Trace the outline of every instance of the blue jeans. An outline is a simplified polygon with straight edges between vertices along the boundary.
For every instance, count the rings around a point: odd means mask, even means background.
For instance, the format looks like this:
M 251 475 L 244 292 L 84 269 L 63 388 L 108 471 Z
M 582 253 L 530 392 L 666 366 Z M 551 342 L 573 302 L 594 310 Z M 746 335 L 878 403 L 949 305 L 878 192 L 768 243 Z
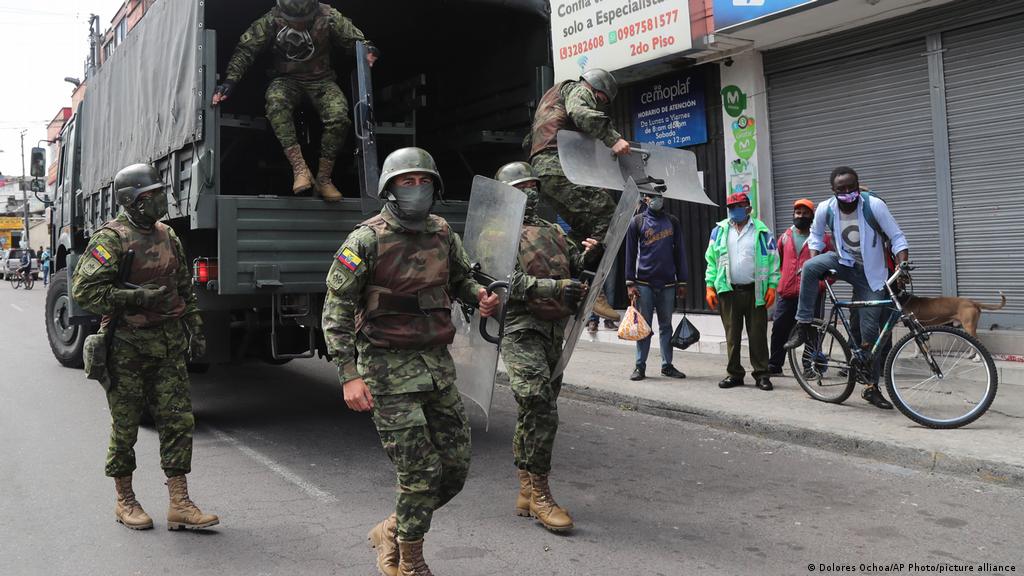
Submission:
M 671 345 L 671 338 L 673 333 L 672 318 L 675 307 L 676 286 L 668 286 L 658 289 L 646 285 L 636 284 L 639 293 L 638 306 L 641 314 L 653 330 L 653 317 L 656 310 L 658 318 L 658 331 L 663 368 L 670 366 L 672 362 L 673 349 Z M 645 369 L 653 334 L 637 342 L 636 353 L 636 365 Z

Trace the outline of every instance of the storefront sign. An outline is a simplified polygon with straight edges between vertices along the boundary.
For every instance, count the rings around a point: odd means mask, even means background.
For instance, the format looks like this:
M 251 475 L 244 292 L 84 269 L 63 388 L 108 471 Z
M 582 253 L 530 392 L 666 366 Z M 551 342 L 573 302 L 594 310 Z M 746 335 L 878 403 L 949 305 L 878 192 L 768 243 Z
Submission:
M 685 0 L 551 0 L 551 19 L 553 58 L 556 81 L 578 78 L 584 70 L 598 68 L 613 71 L 690 49 L 692 45 L 690 27 L 689 2 Z
M 715 29 L 719 30 L 787 10 L 800 6 L 817 2 L 817 0 L 714 0 L 713 11 Z
M 672 147 L 681 147 L 701 144 L 707 142 L 707 130 L 703 82 L 701 74 L 697 72 L 691 72 L 683 75 L 669 77 L 634 88 L 634 134 L 637 141 Z

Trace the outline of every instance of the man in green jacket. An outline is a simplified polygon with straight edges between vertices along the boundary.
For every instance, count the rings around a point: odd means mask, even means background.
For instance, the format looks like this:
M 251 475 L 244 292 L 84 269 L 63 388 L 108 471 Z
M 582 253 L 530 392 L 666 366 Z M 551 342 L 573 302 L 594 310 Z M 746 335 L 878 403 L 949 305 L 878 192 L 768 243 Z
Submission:
M 727 199 L 728 218 L 719 222 L 712 232 L 706 253 L 707 269 L 705 276 L 707 305 L 713 309 L 721 308 L 721 316 L 726 333 L 728 356 L 728 376 L 719 383 L 719 388 L 731 388 L 743 385 L 745 372 L 740 360 L 742 333 L 745 322 L 748 337 L 750 358 L 757 388 L 768 391 L 774 389 L 769 377 L 769 353 L 767 335 L 767 310 L 774 302 L 780 277 L 780 264 L 775 241 L 771 232 L 763 222 L 751 216 L 752 209 L 747 193 L 732 193 Z

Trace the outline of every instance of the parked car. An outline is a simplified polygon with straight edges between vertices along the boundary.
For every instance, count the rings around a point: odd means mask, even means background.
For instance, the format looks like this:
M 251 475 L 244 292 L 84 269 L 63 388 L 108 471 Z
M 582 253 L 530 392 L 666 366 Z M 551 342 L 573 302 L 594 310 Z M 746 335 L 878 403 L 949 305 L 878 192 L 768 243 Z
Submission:
M 39 278 L 40 267 L 35 252 L 29 249 L 12 248 L 4 251 L 0 257 L 0 271 L 3 275 L 3 280 L 7 280 L 20 268 L 22 255 L 25 251 L 30 254 L 31 269 L 34 280 Z

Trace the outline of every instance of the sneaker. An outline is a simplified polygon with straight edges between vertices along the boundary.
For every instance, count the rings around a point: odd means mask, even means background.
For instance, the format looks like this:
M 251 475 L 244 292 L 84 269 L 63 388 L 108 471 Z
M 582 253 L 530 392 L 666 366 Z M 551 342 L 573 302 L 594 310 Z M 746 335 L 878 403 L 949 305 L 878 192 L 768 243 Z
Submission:
M 893 408 L 892 404 L 887 400 L 884 397 L 877 387 L 878 386 L 870 385 L 866 387 L 862 393 L 862 398 L 878 408 L 888 410 Z
M 636 366 L 629 379 L 632 381 L 639 381 L 645 379 L 645 368 L 641 366 Z
M 614 321 L 609 319 L 604 319 L 603 324 L 604 328 L 612 330 L 617 330 L 619 326 L 618 327 L 618 323 Z
M 595 333 L 598 331 L 599 323 L 596 319 L 588 321 L 586 327 L 589 333 Z
M 667 377 L 682 379 L 686 378 L 685 374 L 674 367 L 673 365 L 669 364 L 669 365 L 662 367 L 661 374 Z

